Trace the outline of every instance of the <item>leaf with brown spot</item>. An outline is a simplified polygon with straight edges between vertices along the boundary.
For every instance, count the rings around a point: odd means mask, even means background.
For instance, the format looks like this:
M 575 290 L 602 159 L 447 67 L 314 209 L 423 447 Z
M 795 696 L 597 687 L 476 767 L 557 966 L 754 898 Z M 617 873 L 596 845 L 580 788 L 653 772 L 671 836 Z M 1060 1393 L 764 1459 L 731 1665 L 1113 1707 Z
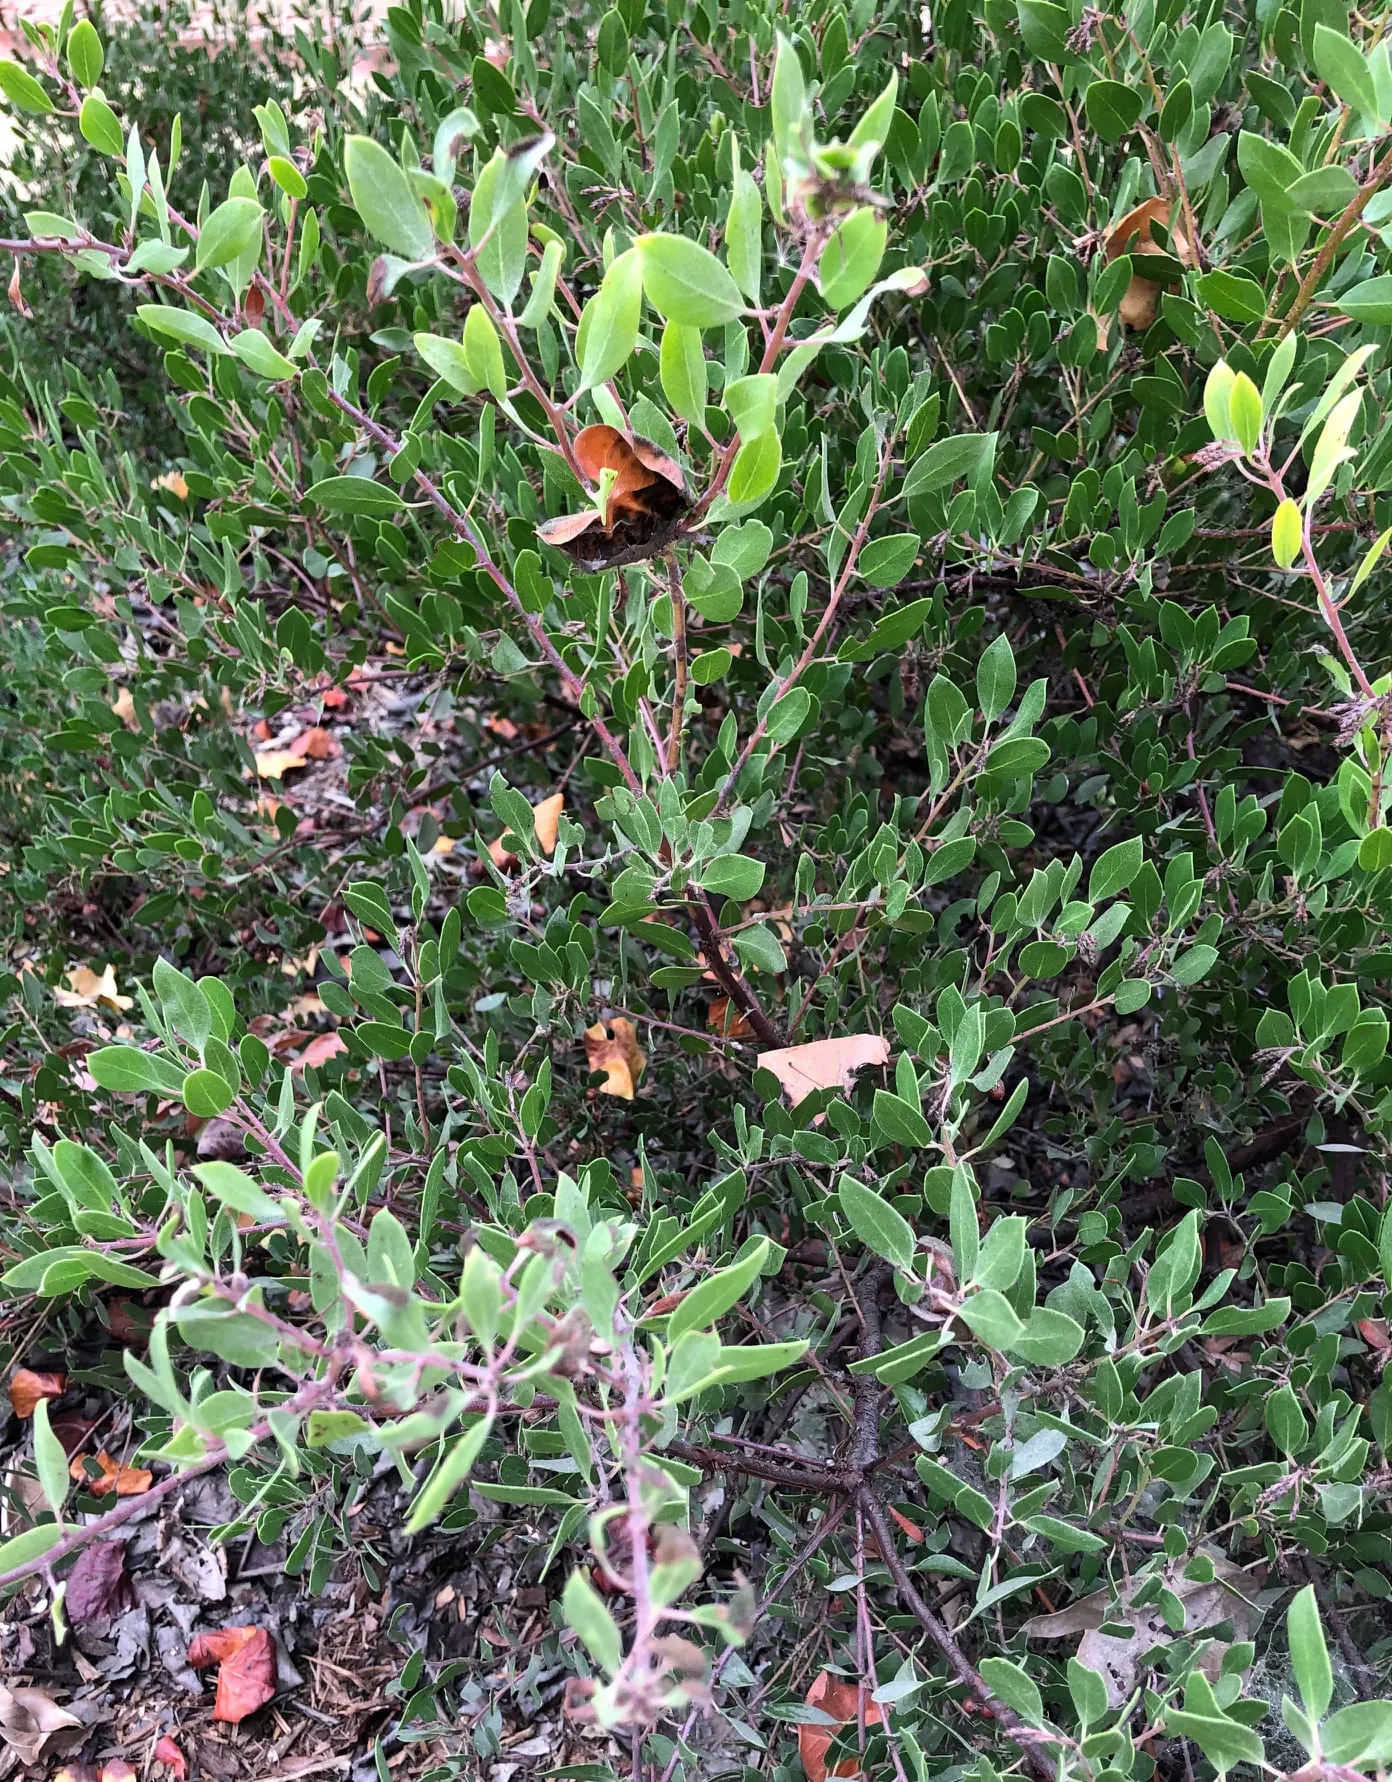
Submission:
M 97 1629 L 112 1619 L 124 1603 L 127 1593 L 126 1559 L 124 1543 L 117 1541 L 96 1541 L 82 1550 L 67 1583 L 65 1606 L 68 1618 L 75 1627 Z
M 66 1376 L 58 1372 L 41 1371 L 19 1368 L 12 1375 L 9 1384 L 9 1397 L 13 1412 L 23 1420 L 31 1417 L 39 1400 L 51 1400 L 61 1396 L 66 1389 Z
M 212 1718 L 235 1725 L 271 1700 L 276 1692 L 276 1667 L 274 1646 L 269 1632 L 257 1626 L 240 1626 L 197 1635 L 188 1649 L 188 1663 L 196 1670 L 215 1663 L 219 1666 Z
M 870 1699 L 870 1693 L 864 1684 L 857 1684 L 822 1671 L 814 1681 L 805 1698 L 806 1705 L 821 1710 L 835 1725 L 803 1724 L 798 1727 L 799 1756 L 808 1782 L 826 1782 L 826 1777 L 854 1777 L 862 1774 L 854 1757 L 840 1760 L 829 1771 L 826 1760 L 828 1749 L 842 1728 L 858 1721 L 862 1710 L 865 1726 L 879 1725 L 883 1719 L 882 1708 Z
M 604 1071 L 607 1080 L 598 1087 L 598 1092 L 630 1100 L 634 1099 L 637 1084 L 645 1068 L 646 1059 L 637 1042 L 636 1032 L 631 1022 L 622 1017 L 616 1017 L 607 1025 L 598 1022 L 585 1030 L 585 1048 L 590 1071 Z
M 850 1091 L 857 1072 L 868 1067 L 883 1067 L 889 1063 L 889 1044 L 883 1036 L 868 1034 L 852 1034 L 761 1053 L 757 1057 L 758 1066 L 772 1072 L 794 1105 L 816 1090 L 837 1087 Z

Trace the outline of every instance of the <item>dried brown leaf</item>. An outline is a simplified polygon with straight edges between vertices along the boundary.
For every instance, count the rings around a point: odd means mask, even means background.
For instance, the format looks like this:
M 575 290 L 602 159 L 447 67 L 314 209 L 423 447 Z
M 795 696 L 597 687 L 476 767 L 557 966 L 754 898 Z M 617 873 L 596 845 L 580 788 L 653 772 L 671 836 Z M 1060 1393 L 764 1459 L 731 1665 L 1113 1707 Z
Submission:
M 185 1782 L 188 1775 L 187 1759 L 179 1746 L 171 1736 L 166 1734 L 157 1742 L 153 1753 L 154 1759 L 167 1767 L 177 1782 Z
M 22 1419 L 31 1418 L 40 1399 L 49 1400 L 60 1397 L 66 1388 L 66 1378 L 62 1373 L 19 1368 L 12 1374 L 9 1384 L 9 1398 L 14 1413 Z
M 100 1477 L 92 1478 L 89 1469 L 93 1457 L 84 1455 L 76 1458 L 70 1464 L 70 1473 L 73 1479 L 93 1496 L 102 1497 L 113 1494 L 119 1497 L 140 1495 L 149 1490 L 153 1481 L 153 1474 L 149 1469 L 137 1468 L 118 1463 L 102 1448 L 95 1457 L 95 1464 L 100 1470 Z
M 836 1725 L 804 1724 L 798 1727 L 799 1756 L 808 1782 L 826 1782 L 826 1777 L 856 1777 L 862 1772 L 854 1758 L 840 1760 L 829 1771 L 826 1760 L 827 1750 L 842 1727 L 858 1720 L 863 1703 L 863 1718 L 867 1726 L 881 1724 L 883 1716 L 881 1707 L 870 1699 L 870 1693 L 864 1684 L 857 1684 L 822 1671 L 814 1681 L 805 1698 L 807 1705 L 818 1709 L 834 1721 Z
M 124 1544 L 118 1541 L 97 1541 L 83 1549 L 68 1580 L 65 1602 L 66 1613 L 71 1623 L 78 1628 L 96 1627 L 109 1621 L 118 1611 L 126 1597 L 127 1583 Z
M 87 965 L 80 965 L 70 969 L 65 973 L 70 989 L 56 989 L 54 995 L 57 1006 L 69 1008 L 88 1008 L 104 1006 L 120 1011 L 134 1007 L 134 1000 L 118 993 L 114 965 L 104 964 L 100 975 Z

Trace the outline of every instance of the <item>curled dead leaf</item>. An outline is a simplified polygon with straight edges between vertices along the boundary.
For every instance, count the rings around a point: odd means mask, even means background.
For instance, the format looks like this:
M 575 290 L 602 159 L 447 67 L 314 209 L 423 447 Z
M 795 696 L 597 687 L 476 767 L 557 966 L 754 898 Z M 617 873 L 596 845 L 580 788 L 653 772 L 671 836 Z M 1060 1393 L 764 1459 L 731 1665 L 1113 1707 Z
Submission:
M 542 523 L 537 535 L 591 571 L 644 560 L 658 553 L 678 535 L 691 504 L 681 467 L 649 440 L 602 423 L 583 428 L 574 440 L 574 458 L 584 478 L 599 490 L 599 505 L 587 512 L 560 516 Z
M 118 1463 L 102 1448 L 94 1458 L 88 1455 L 77 1456 L 70 1464 L 70 1476 L 92 1496 L 101 1497 L 114 1494 L 119 1497 L 140 1495 L 149 1490 L 153 1481 L 153 1474 L 149 1469 L 137 1468 Z M 94 1476 L 90 1469 L 94 1464 L 99 1470 L 99 1476 Z
M 240 1626 L 197 1635 L 188 1649 L 188 1663 L 196 1670 L 215 1663 L 219 1666 L 212 1718 L 235 1725 L 272 1699 L 276 1691 L 276 1667 L 274 1646 L 270 1634 L 262 1627 Z
M 60 1373 L 19 1368 L 12 1375 L 8 1387 L 10 1403 L 14 1413 L 22 1419 L 31 1418 L 38 1400 L 56 1399 L 66 1390 L 66 1376 Z
M 585 1046 L 589 1070 L 606 1072 L 606 1081 L 599 1086 L 599 1093 L 632 1100 L 646 1063 L 645 1055 L 638 1045 L 634 1026 L 626 1018 L 616 1017 L 607 1025 L 598 1022 L 585 1030 Z
M 55 1736 L 83 1724 L 42 1689 L 30 1687 L 9 1687 L 0 1682 L 0 1740 L 16 1754 L 20 1762 L 27 1765 L 37 1764 L 45 1749 Z
M 112 1619 L 127 1597 L 127 1584 L 125 1548 L 121 1541 L 94 1541 L 83 1549 L 68 1579 L 65 1606 L 68 1617 L 74 1627 L 97 1629 Z
M 828 1770 L 826 1758 L 829 1747 L 842 1728 L 859 1720 L 862 1706 L 865 1726 L 879 1725 L 883 1719 L 882 1707 L 870 1700 L 870 1693 L 864 1684 L 857 1684 L 822 1671 L 816 1678 L 804 1699 L 808 1706 L 818 1709 L 836 1724 L 803 1724 L 798 1727 L 799 1756 L 808 1782 L 826 1782 L 826 1777 L 855 1777 L 861 1773 L 855 1758 L 842 1759 Z
M 139 722 L 136 714 L 133 697 L 129 687 L 122 686 L 110 708 L 126 729 L 133 732 L 139 730 Z
M 1118 310 L 1124 326 L 1136 330 L 1145 330 L 1155 320 L 1163 282 L 1144 276 L 1147 258 L 1159 258 L 1166 253 L 1152 231 L 1156 223 L 1169 231 L 1171 257 L 1189 268 L 1197 264 L 1196 248 L 1179 223 L 1172 220 L 1177 207 L 1171 199 L 1153 197 L 1134 207 L 1121 218 L 1106 235 L 1104 259 L 1109 264 L 1123 254 L 1130 254 L 1133 269 L 1131 278 Z
M 709 1006 L 706 1023 L 708 1030 L 731 1039 L 745 1039 L 751 1037 L 753 1031 L 746 1015 L 733 1005 L 729 997 L 721 996 L 714 999 Z
M 858 1071 L 870 1067 L 883 1067 L 889 1063 L 889 1044 L 883 1036 L 870 1034 L 852 1034 L 758 1054 L 757 1065 L 774 1075 L 794 1105 L 816 1090 L 837 1087 L 849 1090 Z
M 172 494 L 182 501 L 188 498 L 189 488 L 183 473 L 176 469 L 162 474 L 152 480 L 152 487 Z
M 113 964 L 104 965 L 100 975 L 87 965 L 80 965 L 70 969 L 65 973 L 70 989 L 55 989 L 54 996 L 58 1006 L 68 1008 L 88 1008 L 104 1006 L 120 1011 L 133 1007 L 135 999 L 119 994 Z

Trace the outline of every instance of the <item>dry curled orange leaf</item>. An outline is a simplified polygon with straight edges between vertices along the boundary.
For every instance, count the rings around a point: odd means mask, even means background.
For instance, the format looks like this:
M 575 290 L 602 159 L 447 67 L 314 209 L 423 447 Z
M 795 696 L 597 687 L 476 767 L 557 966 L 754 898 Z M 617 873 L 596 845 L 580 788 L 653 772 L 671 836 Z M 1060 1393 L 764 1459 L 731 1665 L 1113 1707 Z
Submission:
M 219 1668 L 212 1718 L 235 1725 L 271 1700 L 276 1691 L 276 1667 L 274 1643 L 264 1627 L 240 1626 L 198 1635 L 188 1649 L 188 1662 L 196 1670 L 217 1662 Z
M 15 1414 L 23 1419 L 31 1418 L 38 1400 L 56 1399 L 66 1390 L 66 1377 L 60 1373 L 18 1368 L 11 1377 L 8 1388 L 10 1403 Z
M 1136 206 L 1119 220 L 1107 235 L 1104 252 L 1105 262 L 1110 263 L 1124 253 L 1131 257 L 1132 276 L 1119 307 L 1119 314 L 1124 325 L 1134 330 L 1145 330 L 1155 320 L 1162 285 L 1144 274 L 1147 259 L 1161 256 L 1164 250 L 1153 234 L 1153 224 L 1169 229 L 1172 257 L 1185 266 L 1194 266 L 1197 262 L 1193 245 L 1174 217 L 1177 206 L 1167 198 L 1153 197 Z
M 69 989 L 55 989 L 54 996 L 58 1006 L 68 1008 L 91 1008 L 101 1005 L 120 1011 L 134 1007 L 134 999 L 120 994 L 117 988 L 114 965 L 107 963 L 99 974 L 86 964 L 69 969 L 65 974 Z
M 95 1457 L 95 1464 L 100 1470 L 101 1477 L 92 1479 L 89 1468 L 92 1456 L 79 1456 L 70 1463 L 70 1476 L 93 1496 L 100 1497 L 113 1494 L 119 1497 L 140 1495 L 149 1490 L 153 1481 L 153 1474 L 149 1469 L 137 1468 L 118 1463 L 102 1448 Z
M 826 1759 L 828 1749 L 842 1727 L 857 1721 L 862 1705 L 865 1725 L 878 1725 L 884 1719 L 880 1706 L 872 1701 L 867 1687 L 831 1675 L 824 1670 L 814 1681 L 805 1698 L 807 1705 L 818 1709 L 837 1724 L 831 1726 L 806 1724 L 798 1728 L 799 1755 L 808 1782 L 826 1782 L 827 1777 L 854 1777 L 862 1774 L 854 1758 L 842 1759 L 828 1770 Z
M 606 1081 L 598 1087 L 600 1093 L 632 1100 L 647 1061 L 637 1042 L 636 1032 L 631 1022 L 622 1017 L 616 1017 L 607 1025 L 598 1022 L 585 1030 L 585 1046 L 589 1070 L 605 1072 Z

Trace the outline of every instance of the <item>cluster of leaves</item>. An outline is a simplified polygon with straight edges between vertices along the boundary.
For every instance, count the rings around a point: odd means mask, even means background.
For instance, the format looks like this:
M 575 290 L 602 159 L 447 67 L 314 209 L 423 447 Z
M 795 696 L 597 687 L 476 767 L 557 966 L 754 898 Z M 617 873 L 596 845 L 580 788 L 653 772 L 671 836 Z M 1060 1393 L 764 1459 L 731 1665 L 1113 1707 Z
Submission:
M 29 62 L 0 64 L 32 169 L 61 170 L 41 202 L 15 196 L 12 356 L 0 382 L 10 677 L 0 718 L 8 932 L 6 1341 L 61 1349 L 138 1300 L 153 1328 L 82 1375 L 124 1401 L 160 1485 L 225 1464 L 241 1515 L 315 1590 L 339 1563 L 381 1568 L 348 1519 L 382 1460 L 401 1475 L 406 1531 L 465 1535 L 489 1500 L 535 1520 L 574 1714 L 632 1734 L 644 1775 L 695 1777 L 717 1737 L 788 1761 L 780 1727 L 801 1720 L 807 1774 L 848 1759 L 922 1778 L 956 1764 L 1147 1781 L 1158 1764 L 1371 1770 L 1392 1761 L 1392 1707 L 1374 1699 L 1392 1646 L 1350 1637 L 1389 1596 L 1388 1209 L 1392 691 L 1376 600 L 1388 538 L 1392 64 L 1322 0 L 1247 17 L 1178 1 L 952 0 L 933 16 L 836 0 L 791 23 L 763 4 L 471 9 L 393 6 L 369 76 L 300 32 L 295 80 L 243 113 L 245 157 L 212 180 L 183 147 L 194 118 L 153 122 L 90 22 L 31 28 Z M 26 290 L 61 276 L 97 292 L 162 380 L 155 428 L 115 362 L 57 365 L 50 308 L 25 320 Z M 50 1512 L 0 1546 L 0 1589 L 50 1587 L 108 1518 L 74 1523 L 69 1472 L 40 1411 L 33 1460 Z M 836 1678 L 787 1683 L 788 1594 L 813 1585 Z M 415 1668 L 403 1728 L 449 1712 L 458 1674 Z M 1032 1595 L 1093 1642 L 1059 1663 Z M 333 1041 L 287 1051 L 291 1005 L 309 1002 Z M 1251 1678 L 1284 1665 L 1282 1720 Z

